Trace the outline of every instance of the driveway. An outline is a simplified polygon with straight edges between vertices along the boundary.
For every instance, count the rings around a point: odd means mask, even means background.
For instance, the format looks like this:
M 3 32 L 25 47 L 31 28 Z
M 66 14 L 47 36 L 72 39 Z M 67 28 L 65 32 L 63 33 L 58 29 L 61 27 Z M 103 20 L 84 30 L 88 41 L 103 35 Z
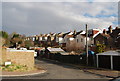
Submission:
M 45 69 L 46 70 L 48 71 L 42 74 L 39 74 L 30 76 L 16 77 L 3 77 L 3 79 L 105 79 L 105 81 L 106 81 L 110 80 L 108 78 L 99 76 L 92 74 L 84 72 L 78 68 L 71 66 L 63 64 L 58 62 L 46 60 L 36 60 L 35 63 L 39 66 L 37 67 L 41 67 Z

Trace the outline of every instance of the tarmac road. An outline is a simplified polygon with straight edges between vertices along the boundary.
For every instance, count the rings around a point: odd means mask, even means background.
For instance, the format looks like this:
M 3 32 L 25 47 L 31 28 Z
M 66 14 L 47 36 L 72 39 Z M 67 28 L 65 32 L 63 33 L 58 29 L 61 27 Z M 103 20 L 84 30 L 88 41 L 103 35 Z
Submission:
M 111 80 L 106 77 L 103 77 L 93 74 L 88 73 L 81 70 L 79 69 L 81 68 L 78 68 L 64 64 L 58 62 L 46 60 L 45 59 L 43 60 L 36 60 L 35 63 L 40 67 L 45 68 L 43 69 L 47 70 L 47 72 L 40 74 L 29 76 L 15 77 L 3 77 L 3 79 L 85 79 L 98 81 L 96 80 L 107 81 Z

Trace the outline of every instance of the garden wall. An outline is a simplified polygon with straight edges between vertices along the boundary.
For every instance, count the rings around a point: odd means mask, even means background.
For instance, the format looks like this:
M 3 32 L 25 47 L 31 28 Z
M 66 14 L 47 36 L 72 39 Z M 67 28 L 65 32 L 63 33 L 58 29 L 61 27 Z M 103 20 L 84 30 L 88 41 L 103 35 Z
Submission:
M 5 55 L 2 54 L 4 58 L 2 59 L 4 59 L 3 62 L 8 61 L 10 61 L 14 64 L 26 65 L 27 66 L 30 68 L 33 68 L 34 66 L 34 51 L 32 50 L 6 50 L 5 54 L 4 52 Z

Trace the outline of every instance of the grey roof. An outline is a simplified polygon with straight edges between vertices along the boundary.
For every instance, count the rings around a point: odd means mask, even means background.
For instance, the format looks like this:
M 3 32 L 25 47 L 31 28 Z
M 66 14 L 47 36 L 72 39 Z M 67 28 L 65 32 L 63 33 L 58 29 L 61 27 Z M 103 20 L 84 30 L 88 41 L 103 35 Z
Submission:
M 68 55 L 70 54 L 66 52 L 62 52 L 59 54 L 64 55 Z
M 74 35 L 74 38 L 78 35 L 84 31 L 82 30 L 78 32 Z
M 116 56 L 120 56 L 120 51 L 107 51 L 107 52 L 95 54 L 98 55 L 109 55 Z
M 60 48 L 46 48 L 51 52 L 64 52 L 64 50 Z
M 68 34 L 71 32 L 66 32 L 68 33 L 64 33 L 62 37 L 63 38 Z

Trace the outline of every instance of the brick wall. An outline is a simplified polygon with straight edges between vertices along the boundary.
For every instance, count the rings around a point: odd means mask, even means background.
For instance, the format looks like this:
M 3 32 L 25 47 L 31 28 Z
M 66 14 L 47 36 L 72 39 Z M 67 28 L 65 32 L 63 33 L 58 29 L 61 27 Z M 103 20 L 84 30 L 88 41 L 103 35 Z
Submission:
M 6 50 L 1 48 L 0 49 L 0 64 L 1 64 L 6 61 Z
M 17 50 L 13 51 L 9 50 L 7 50 L 6 53 L 3 54 L 6 54 L 2 56 L 4 57 L 3 60 L 4 58 L 3 62 L 7 61 L 11 61 L 11 62 L 16 64 L 25 65 L 29 67 L 29 68 L 33 68 L 34 66 L 34 51 L 25 51 L 21 50 L 23 51 Z

